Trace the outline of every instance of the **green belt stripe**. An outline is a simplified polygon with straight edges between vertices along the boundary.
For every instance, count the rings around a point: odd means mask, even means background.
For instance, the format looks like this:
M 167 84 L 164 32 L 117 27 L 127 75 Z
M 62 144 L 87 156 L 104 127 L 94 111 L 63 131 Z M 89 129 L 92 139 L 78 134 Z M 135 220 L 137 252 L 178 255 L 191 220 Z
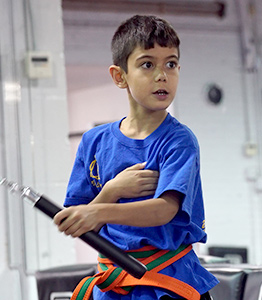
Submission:
M 127 287 L 122 287 L 122 289 L 127 291 L 130 292 L 133 288 L 133 286 L 125 286 Z
M 90 284 L 94 279 L 93 277 L 89 278 L 88 278 L 85 283 L 84 283 L 77 296 L 76 300 L 82 300 L 84 296 L 86 291 L 88 288 Z
M 167 261 L 184 250 L 186 247 L 187 249 L 187 245 L 183 245 L 178 248 L 178 249 L 174 251 L 170 251 L 160 257 L 149 263 L 146 266 L 148 270 L 149 271 L 153 269 L 158 266 Z
M 105 281 L 98 285 L 97 285 L 99 289 L 104 289 L 108 287 L 119 275 L 122 271 L 122 269 L 120 268 L 116 268 Z
M 102 271 L 106 271 L 108 268 L 105 264 L 99 263 L 100 268 L 101 266 Z

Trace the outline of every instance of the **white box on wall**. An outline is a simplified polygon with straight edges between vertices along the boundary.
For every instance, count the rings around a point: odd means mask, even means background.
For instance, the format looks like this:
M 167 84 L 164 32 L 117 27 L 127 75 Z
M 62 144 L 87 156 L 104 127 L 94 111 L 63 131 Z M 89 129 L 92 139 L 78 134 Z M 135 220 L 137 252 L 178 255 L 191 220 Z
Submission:
M 53 76 L 52 63 L 52 56 L 50 52 L 49 52 L 32 51 L 27 53 L 25 61 L 26 65 L 27 76 L 32 79 L 45 78 L 49 78 Z

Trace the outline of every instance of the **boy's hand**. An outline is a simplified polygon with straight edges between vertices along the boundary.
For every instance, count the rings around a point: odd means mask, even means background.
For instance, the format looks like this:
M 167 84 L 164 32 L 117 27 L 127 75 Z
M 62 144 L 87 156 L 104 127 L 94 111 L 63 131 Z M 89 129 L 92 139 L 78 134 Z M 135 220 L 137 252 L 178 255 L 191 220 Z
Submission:
M 54 218 L 54 222 L 58 227 L 59 231 L 63 232 L 67 235 L 71 235 L 73 237 L 78 237 L 83 234 L 87 232 L 92 230 L 96 231 L 100 229 L 103 225 L 98 222 L 99 218 L 99 214 L 98 209 L 101 204 L 93 204 L 91 205 L 84 205 L 72 206 L 63 210 L 56 214 Z
M 127 168 L 121 172 L 113 179 L 108 182 L 104 187 L 111 189 L 111 194 L 112 192 L 117 199 L 123 198 L 134 198 L 152 195 L 154 194 L 157 186 L 159 175 L 159 171 L 148 170 L 144 170 L 146 163 L 139 163 Z

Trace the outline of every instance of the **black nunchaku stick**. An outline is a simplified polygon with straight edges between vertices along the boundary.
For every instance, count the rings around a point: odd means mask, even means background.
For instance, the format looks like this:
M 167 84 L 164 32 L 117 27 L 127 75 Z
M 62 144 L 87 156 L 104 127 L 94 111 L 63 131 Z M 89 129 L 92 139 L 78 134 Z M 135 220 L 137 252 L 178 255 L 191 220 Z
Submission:
M 146 266 L 101 236 L 94 231 L 90 231 L 78 237 L 92 247 L 100 253 L 108 258 L 117 265 L 134 277 L 140 278 L 144 275 L 147 270 Z M 0 185 L 3 185 L 9 188 L 11 192 L 14 192 L 20 194 L 21 198 L 27 199 L 29 203 L 41 211 L 48 216 L 53 219 L 56 214 L 63 209 L 56 204 L 45 196 L 40 194 L 36 192 L 30 187 L 19 186 L 16 182 L 8 182 L 5 178 L 0 181 Z

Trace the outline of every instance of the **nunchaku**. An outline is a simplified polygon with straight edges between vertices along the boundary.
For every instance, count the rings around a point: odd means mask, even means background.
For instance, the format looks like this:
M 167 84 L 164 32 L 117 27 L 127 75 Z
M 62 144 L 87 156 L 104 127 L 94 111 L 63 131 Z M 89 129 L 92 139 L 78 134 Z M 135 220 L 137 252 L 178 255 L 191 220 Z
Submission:
M 141 279 L 147 270 L 146 266 L 136 259 L 129 255 L 125 252 L 112 243 L 93 231 L 88 231 L 80 236 L 79 238 L 86 243 L 113 262 L 118 266 L 123 269 L 134 277 Z M 21 186 L 14 182 L 7 181 L 4 177 L 0 182 L 0 184 L 10 189 L 10 191 L 19 194 L 21 198 L 26 200 L 34 207 L 38 209 L 48 216 L 53 219 L 56 214 L 63 209 L 56 204 L 45 196 L 35 191 L 30 187 Z

